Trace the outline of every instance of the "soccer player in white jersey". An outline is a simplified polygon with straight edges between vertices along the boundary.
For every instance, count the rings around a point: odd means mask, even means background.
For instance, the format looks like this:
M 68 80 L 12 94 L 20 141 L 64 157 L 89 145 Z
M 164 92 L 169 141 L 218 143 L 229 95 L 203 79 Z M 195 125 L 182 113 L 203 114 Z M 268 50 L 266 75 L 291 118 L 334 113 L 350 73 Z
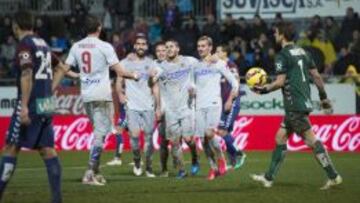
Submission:
M 224 175 L 226 172 L 226 161 L 223 153 L 221 149 L 219 137 L 215 137 L 215 130 L 219 125 L 222 107 L 221 91 L 220 89 L 221 77 L 224 76 L 226 80 L 230 82 L 232 89 L 228 99 L 231 103 L 238 94 L 238 90 L 239 86 L 238 82 L 232 73 L 226 67 L 226 63 L 221 60 L 214 61 L 211 56 L 212 46 L 212 38 L 204 36 L 197 41 L 197 49 L 201 60 L 197 65 L 195 69 L 196 99 L 196 123 L 197 135 L 201 137 L 203 141 L 204 150 L 206 155 L 209 160 L 210 166 L 211 168 L 208 175 L 208 180 L 213 180 L 218 175 Z M 216 162 L 214 155 L 216 155 L 218 165 Z
M 161 85 L 160 87 L 161 109 L 161 117 L 158 124 L 158 128 L 160 139 L 161 139 L 160 144 L 160 160 L 161 172 L 160 177 L 168 177 L 167 161 L 168 159 L 169 151 L 168 149 L 169 141 L 166 136 L 166 131 L 165 120 L 164 109 L 165 105 L 163 97 L 161 93 L 161 87 L 162 89 Z M 155 44 L 155 56 L 156 58 L 155 63 L 157 63 L 158 67 L 161 68 L 160 64 L 164 61 L 166 60 L 166 47 L 164 42 L 162 41 L 161 41 Z
M 145 173 L 147 177 L 155 177 L 152 168 L 153 140 L 153 136 L 155 120 L 155 111 L 158 119 L 160 116 L 160 98 L 157 84 L 150 88 L 148 84 L 152 69 L 153 69 L 157 66 L 152 59 L 146 56 L 146 53 L 148 49 L 148 42 L 145 35 L 137 34 L 134 46 L 135 53 L 133 57 L 124 59 L 120 63 L 126 70 L 139 72 L 139 81 L 125 80 L 125 93 L 127 100 L 125 105 L 129 131 L 130 133 L 130 141 L 134 157 L 134 164 L 133 173 L 137 176 L 142 175 L 141 160 L 141 155 L 139 143 L 139 136 L 142 129 L 145 137 Z M 117 89 L 120 89 L 119 85 L 117 83 Z
M 110 44 L 99 39 L 99 37 L 101 30 L 101 22 L 95 17 L 91 15 L 85 18 L 84 26 L 87 36 L 83 39 L 75 43 L 71 48 L 65 63 L 71 66 L 78 66 L 80 70 L 81 90 L 81 95 L 84 102 L 84 106 L 88 116 L 93 126 L 94 132 L 94 140 L 90 151 L 89 164 L 88 168 L 82 180 L 83 184 L 96 185 L 105 185 L 106 182 L 104 178 L 100 173 L 99 168 L 101 151 L 102 153 L 104 139 L 107 134 L 111 132 L 113 124 L 113 104 L 112 99 L 111 84 L 109 76 L 109 66 L 117 73 L 118 77 L 127 77 L 137 79 L 138 75 L 134 72 L 127 72 L 121 67 L 116 54 L 113 48 Z
M 179 179 L 184 178 L 186 174 L 182 153 L 181 144 L 181 140 L 184 139 L 192 149 L 193 159 L 195 159 L 194 164 L 198 166 L 196 148 L 195 144 L 192 140 L 194 133 L 194 104 L 191 92 L 192 93 L 194 89 L 194 76 L 193 67 L 198 61 L 194 58 L 179 55 L 180 48 L 177 41 L 173 40 L 168 40 L 165 45 L 168 59 L 159 64 L 161 68 L 161 72 L 155 77 L 159 78 L 159 83 L 162 100 L 165 104 L 164 106 L 166 129 L 166 139 L 172 141 L 172 157 L 173 155 L 175 165 L 179 171 L 177 175 Z

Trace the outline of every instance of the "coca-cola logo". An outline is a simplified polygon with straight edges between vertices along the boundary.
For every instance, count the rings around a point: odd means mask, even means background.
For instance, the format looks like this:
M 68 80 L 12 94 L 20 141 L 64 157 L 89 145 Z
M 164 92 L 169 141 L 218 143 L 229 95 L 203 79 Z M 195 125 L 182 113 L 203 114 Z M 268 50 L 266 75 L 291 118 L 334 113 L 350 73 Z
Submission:
M 248 126 L 253 122 L 254 118 L 252 117 L 246 117 L 244 116 L 239 118 L 235 121 L 234 126 L 232 133 L 232 135 L 235 139 L 236 146 L 240 149 L 242 150 L 245 149 L 248 143 L 249 134 L 251 133 L 247 132 L 244 132 L 243 129 Z
M 348 118 L 339 124 L 325 124 L 319 125 L 317 124 L 313 125 L 312 129 L 316 135 L 316 138 L 321 141 L 329 148 L 335 151 L 357 151 L 360 147 L 360 117 L 354 116 Z M 308 148 L 299 136 L 292 136 L 288 141 L 288 149 L 294 151 L 303 150 Z
M 59 91 L 56 91 L 54 94 L 56 98 L 56 113 L 61 114 L 69 114 L 78 115 L 85 114 L 85 110 L 83 106 L 83 102 L 81 96 L 77 94 L 71 94 L 73 93 L 65 94 L 59 94 Z

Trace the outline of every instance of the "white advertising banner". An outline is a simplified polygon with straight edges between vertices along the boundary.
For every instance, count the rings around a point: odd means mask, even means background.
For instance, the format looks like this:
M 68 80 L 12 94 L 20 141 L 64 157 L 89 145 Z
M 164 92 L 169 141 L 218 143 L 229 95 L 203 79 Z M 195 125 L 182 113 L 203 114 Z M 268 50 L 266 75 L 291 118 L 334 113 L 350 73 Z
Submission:
M 246 92 L 246 95 L 241 98 L 241 109 L 240 114 L 247 115 L 275 115 L 284 114 L 284 110 L 283 99 L 282 94 L 280 90 L 267 94 L 263 95 L 259 95 L 252 92 L 247 86 L 243 88 Z M 351 85 L 347 84 L 326 84 L 325 87 L 328 97 L 331 101 L 333 105 L 335 115 L 354 114 L 356 113 L 356 104 L 355 87 Z M 313 101 L 313 110 L 312 114 L 321 115 L 323 114 L 320 107 L 320 103 L 317 88 L 313 85 L 311 85 L 311 97 Z
M 280 90 L 264 95 L 258 95 L 249 90 L 247 86 L 243 85 L 244 90 L 246 91 L 246 95 L 242 96 L 241 101 L 241 109 L 240 114 L 245 115 L 282 115 L 284 114 L 282 94 Z M 326 87 L 328 98 L 332 101 L 335 115 L 355 114 L 356 110 L 355 87 L 348 84 L 327 84 Z M 79 115 L 84 114 L 83 103 L 76 88 L 66 88 L 66 89 L 55 91 L 56 101 L 56 114 L 64 114 Z M 0 87 L 0 116 L 8 116 L 12 115 L 16 102 L 17 91 L 15 87 Z M 314 109 L 313 114 L 319 115 L 323 114 L 320 108 L 320 103 L 317 90 L 315 86 L 311 86 L 311 90 Z
M 12 115 L 14 109 L 16 105 L 17 90 L 16 87 L 0 87 L 0 116 L 8 116 Z
M 288 18 L 294 18 L 311 17 L 315 15 L 326 16 L 345 16 L 347 6 L 348 7 L 353 7 L 355 11 L 360 11 L 360 0 L 220 0 L 220 8 L 221 18 L 224 19 L 227 14 L 232 14 L 235 19 L 240 18 L 238 17 L 253 18 L 254 14 L 259 14 L 263 18 L 274 18 L 276 13 L 282 13 L 283 17 Z

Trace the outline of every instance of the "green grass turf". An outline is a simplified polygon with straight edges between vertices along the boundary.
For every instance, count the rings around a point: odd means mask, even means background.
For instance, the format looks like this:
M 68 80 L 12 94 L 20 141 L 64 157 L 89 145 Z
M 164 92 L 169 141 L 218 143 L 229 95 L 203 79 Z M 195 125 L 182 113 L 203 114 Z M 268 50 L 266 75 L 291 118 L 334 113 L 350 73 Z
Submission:
M 150 179 L 145 177 L 133 177 L 132 168 L 128 164 L 131 160 L 131 154 L 126 152 L 123 156 L 123 166 L 103 167 L 102 171 L 108 182 L 105 187 L 82 185 L 80 181 L 84 172 L 88 156 L 87 152 L 60 152 L 63 169 L 63 198 L 65 203 L 120 202 L 118 203 L 135 202 L 147 203 L 154 202 L 166 203 L 181 202 L 187 203 L 198 202 L 206 203 L 215 202 L 227 203 L 232 202 L 278 202 L 294 203 L 320 202 L 329 203 L 360 202 L 360 154 L 352 153 L 331 153 L 333 161 L 345 180 L 341 186 L 328 191 L 320 191 L 319 187 L 325 182 L 325 175 L 313 157 L 312 153 L 288 153 L 274 186 L 270 189 L 266 189 L 251 181 L 248 174 L 262 172 L 267 168 L 271 154 L 267 152 L 247 152 L 248 156 L 244 167 L 236 171 L 230 171 L 225 177 L 221 177 L 211 182 L 206 180 L 208 166 L 203 154 L 201 152 L 201 171 L 199 175 L 181 180 L 174 179 L 175 171 L 171 170 L 171 177 Z M 36 203 L 49 202 L 49 191 L 46 172 L 42 162 L 37 153 L 31 152 L 22 152 L 19 158 L 17 170 L 4 195 L 3 202 L 12 202 L 23 203 L 32 202 Z M 159 156 L 155 153 L 154 160 L 154 171 L 159 173 Z M 102 164 L 112 158 L 113 152 L 106 152 L 102 157 Z M 189 160 L 188 152 L 185 159 Z M 172 163 L 169 159 L 169 169 Z

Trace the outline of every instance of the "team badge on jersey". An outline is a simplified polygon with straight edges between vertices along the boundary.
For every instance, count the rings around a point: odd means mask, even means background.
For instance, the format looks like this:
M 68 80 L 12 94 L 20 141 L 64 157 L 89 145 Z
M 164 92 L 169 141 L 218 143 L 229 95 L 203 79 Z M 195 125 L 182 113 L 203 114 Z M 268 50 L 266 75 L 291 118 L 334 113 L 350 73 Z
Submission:
M 32 63 L 31 55 L 29 54 L 31 54 L 30 51 L 21 51 L 18 55 L 19 63 L 21 67 L 22 65 Z

